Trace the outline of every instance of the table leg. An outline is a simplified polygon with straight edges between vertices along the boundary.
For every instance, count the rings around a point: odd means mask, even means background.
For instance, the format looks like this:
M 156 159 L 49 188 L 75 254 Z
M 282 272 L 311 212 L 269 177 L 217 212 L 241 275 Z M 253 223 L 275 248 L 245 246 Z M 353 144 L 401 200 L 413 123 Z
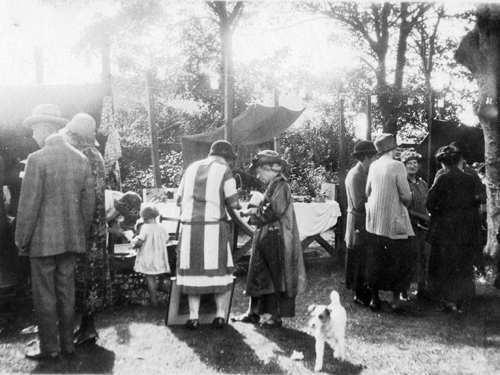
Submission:
M 319 234 L 313 237 L 313 239 L 317 241 L 330 255 L 335 256 L 335 249 L 324 239 Z

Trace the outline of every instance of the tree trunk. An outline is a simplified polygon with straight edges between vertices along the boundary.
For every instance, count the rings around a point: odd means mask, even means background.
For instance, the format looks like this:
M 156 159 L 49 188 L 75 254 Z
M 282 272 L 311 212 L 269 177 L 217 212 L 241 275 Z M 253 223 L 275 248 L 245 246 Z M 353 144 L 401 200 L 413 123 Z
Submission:
M 498 96 L 500 84 L 500 4 L 480 4 L 477 8 L 477 17 L 475 29 L 463 38 L 455 55 L 456 61 L 469 69 L 477 81 L 479 88 L 479 96 L 475 106 L 475 112 L 479 119 L 484 132 L 485 142 L 485 155 L 487 186 L 488 241 L 484 251 L 491 256 L 497 256 L 499 247 L 495 236 L 500 226 L 500 125 L 498 116 L 499 108 Z

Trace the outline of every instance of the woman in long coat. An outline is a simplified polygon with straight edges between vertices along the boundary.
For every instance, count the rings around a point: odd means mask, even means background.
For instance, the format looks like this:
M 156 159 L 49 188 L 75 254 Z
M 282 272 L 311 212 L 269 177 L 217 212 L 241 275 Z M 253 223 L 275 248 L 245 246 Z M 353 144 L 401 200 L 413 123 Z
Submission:
M 247 280 L 246 295 L 250 297 L 250 307 L 247 314 L 233 320 L 248 323 L 258 323 L 262 314 L 271 314 L 271 318 L 261 324 L 264 328 L 282 327 L 282 317 L 295 317 L 295 297 L 306 289 L 306 277 L 301 244 L 292 199 L 290 186 L 282 173 L 284 162 L 275 151 L 265 150 L 258 153 L 253 162 L 253 166 L 257 168 L 258 177 L 267 185 L 262 201 L 256 208 L 251 208 L 248 213 L 250 217 L 249 223 L 257 226 L 253 238 L 252 249 Z
M 75 334 L 75 345 L 80 345 L 86 342 L 95 342 L 98 337 L 94 321 L 95 315 L 111 305 L 111 280 L 106 247 L 106 238 L 107 234 L 106 227 L 105 198 L 105 170 L 103 158 L 95 146 L 96 142 L 95 136 L 96 126 L 94 119 L 87 114 L 79 113 L 60 132 L 64 135 L 67 141 L 83 153 L 88 159 L 94 181 L 96 203 L 92 222 L 87 243 L 86 253 L 78 259 L 75 274 L 76 293 L 75 298 L 76 311 L 82 315 L 80 327 Z
M 479 198 L 476 194 L 474 178 L 459 169 L 460 152 L 455 146 L 445 146 L 436 153 L 436 161 L 442 164 L 444 171 L 435 181 L 428 194 L 426 205 L 431 215 L 427 241 L 432 245 L 429 268 L 428 288 L 431 295 L 443 301 L 443 310 L 461 311 L 465 300 L 475 295 L 473 270 L 474 250 L 477 240 L 476 225 L 478 210 Z

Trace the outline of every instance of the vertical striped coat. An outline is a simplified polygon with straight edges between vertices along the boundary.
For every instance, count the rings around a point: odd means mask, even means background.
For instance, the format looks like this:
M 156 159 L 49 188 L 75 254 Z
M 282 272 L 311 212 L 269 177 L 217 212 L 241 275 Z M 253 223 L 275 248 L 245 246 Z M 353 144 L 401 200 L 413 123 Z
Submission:
M 223 158 L 216 156 L 209 156 L 208 158 L 195 162 L 188 167 L 181 181 L 178 191 L 178 201 L 181 205 L 181 213 L 180 218 L 183 225 L 178 246 L 177 269 L 177 283 L 184 294 L 201 294 L 222 293 L 228 290 L 232 284 L 234 267 L 230 245 L 230 225 L 226 206 L 235 207 L 239 206 L 236 183 L 231 170 Z
M 384 154 L 376 161 L 371 164 L 367 179 L 366 194 L 368 198 L 366 206 L 366 230 L 370 233 L 394 239 L 406 239 L 414 234 L 411 224 L 408 211 L 406 207 L 411 201 L 412 196 L 407 177 L 407 172 L 403 163 L 392 159 L 390 155 Z

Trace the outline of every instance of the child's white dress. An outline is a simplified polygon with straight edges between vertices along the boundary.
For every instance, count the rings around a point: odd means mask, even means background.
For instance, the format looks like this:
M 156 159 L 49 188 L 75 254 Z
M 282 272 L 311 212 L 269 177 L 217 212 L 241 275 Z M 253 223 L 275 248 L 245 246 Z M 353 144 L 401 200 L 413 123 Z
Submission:
M 167 243 L 169 240 L 169 236 L 165 228 L 158 223 L 148 224 L 144 223 L 141 228 L 140 233 L 136 238 L 140 239 L 144 242 L 139 250 L 138 250 L 134 268 L 135 271 L 144 274 L 153 275 L 171 272 L 168 261 L 167 247 Z

